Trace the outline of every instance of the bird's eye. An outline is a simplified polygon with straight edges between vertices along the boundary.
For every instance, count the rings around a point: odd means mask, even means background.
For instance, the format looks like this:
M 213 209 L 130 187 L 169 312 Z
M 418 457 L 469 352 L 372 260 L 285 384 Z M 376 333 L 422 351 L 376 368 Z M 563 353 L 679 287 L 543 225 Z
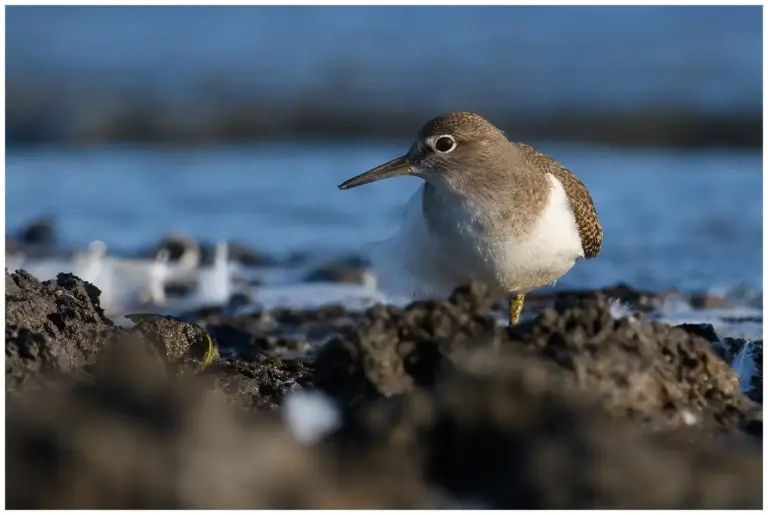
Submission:
M 434 142 L 434 148 L 439 152 L 443 153 L 447 153 L 452 151 L 456 148 L 456 143 L 453 137 L 449 136 L 441 136 L 436 138 Z

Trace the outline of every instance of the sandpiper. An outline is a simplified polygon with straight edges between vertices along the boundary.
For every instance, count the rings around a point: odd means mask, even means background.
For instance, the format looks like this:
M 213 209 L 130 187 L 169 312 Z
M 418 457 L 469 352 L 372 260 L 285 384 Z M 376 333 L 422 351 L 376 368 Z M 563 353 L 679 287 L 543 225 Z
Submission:
M 407 205 L 403 226 L 394 237 L 378 245 L 371 261 L 382 288 L 413 297 L 446 297 L 458 286 L 474 281 L 484 282 L 500 294 L 509 294 L 509 326 L 517 324 L 527 292 L 554 282 L 570 270 L 579 258 L 593 258 L 598 254 L 602 241 L 602 231 L 592 199 L 584 184 L 572 173 L 554 160 L 525 144 L 510 142 L 500 130 L 482 117 L 472 113 L 458 112 L 437 116 L 422 127 L 408 153 L 349 180 L 338 186 L 344 190 L 399 175 L 415 175 L 425 181 Z

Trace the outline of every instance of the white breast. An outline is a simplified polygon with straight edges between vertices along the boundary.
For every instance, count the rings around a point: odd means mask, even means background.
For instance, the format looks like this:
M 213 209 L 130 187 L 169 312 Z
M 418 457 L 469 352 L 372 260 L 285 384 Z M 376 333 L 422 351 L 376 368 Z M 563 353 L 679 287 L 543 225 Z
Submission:
M 437 236 L 428 231 L 422 212 L 422 186 L 408 202 L 401 228 L 392 238 L 370 246 L 370 259 L 378 287 L 385 292 L 410 298 L 431 298 L 448 296 L 456 286 L 475 280 L 484 281 L 506 293 L 527 291 L 552 282 L 566 273 L 583 253 L 576 221 L 561 182 L 552 175 L 548 174 L 552 187 L 543 215 L 525 238 L 517 239 L 499 236 L 501 233 L 474 230 L 473 215 L 464 205 L 457 215 L 455 234 Z
M 577 259 L 584 256 L 581 239 L 575 217 L 564 189 L 560 181 L 551 174 L 546 174 L 552 185 L 546 206 L 541 217 L 528 237 L 522 240 L 507 240 L 504 247 L 503 265 L 505 277 L 504 285 L 506 290 L 524 292 L 554 281 L 566 273 L 574 264 Z

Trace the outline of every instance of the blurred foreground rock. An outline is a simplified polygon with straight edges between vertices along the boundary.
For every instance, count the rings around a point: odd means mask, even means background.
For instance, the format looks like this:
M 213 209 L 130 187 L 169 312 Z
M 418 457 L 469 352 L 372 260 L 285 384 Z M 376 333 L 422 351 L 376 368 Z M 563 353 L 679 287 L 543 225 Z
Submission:
M 6 275 L 6 486 L 8 508 L 240 509 L 443 508 L 758 508 L 762 506 L 762 407 L 741 393 L 737 377 L 703 336 L 690 330 L 637 319 L 613 319 L 609 297 L 599 292 L 565 300 L 512 331 L 498 325 L 481 285 L 458 289 L 449 301 L 417 302 L 405 308 L 377 306 L 359 314 L 332 307 L 310 313 L 277 310 L 237 319 L 198 320 L 217 342 L 212 364 L 204 367 L 208 339 L 199 327 L 173 318 L 147 317 L 130 329 L 120 329 L 102 315 L 96 288 L 70 275 L 41 283 L 24 272 Z M 284 396 L 303 389 L 323 392 L 338 405 L 341 426 L 315 443 L 300 443 L 280 420 Z M 267 333 L 282 326 L 302 330 L 309 342 L 313 328 L 334 328 L 318 354 L 286 358 L 273 352 L 281 342 Z

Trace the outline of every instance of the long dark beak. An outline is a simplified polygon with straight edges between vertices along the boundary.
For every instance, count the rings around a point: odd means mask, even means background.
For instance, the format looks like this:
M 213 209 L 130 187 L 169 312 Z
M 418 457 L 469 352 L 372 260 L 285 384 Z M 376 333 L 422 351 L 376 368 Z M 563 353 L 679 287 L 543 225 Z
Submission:
M 402 175 L 412 174 L 410 161 L 407 155 L 395 159 L 351 179 L 350 179 L 338 186 L 340 190 L 344 190 L 360 186 L 384 179 Z

